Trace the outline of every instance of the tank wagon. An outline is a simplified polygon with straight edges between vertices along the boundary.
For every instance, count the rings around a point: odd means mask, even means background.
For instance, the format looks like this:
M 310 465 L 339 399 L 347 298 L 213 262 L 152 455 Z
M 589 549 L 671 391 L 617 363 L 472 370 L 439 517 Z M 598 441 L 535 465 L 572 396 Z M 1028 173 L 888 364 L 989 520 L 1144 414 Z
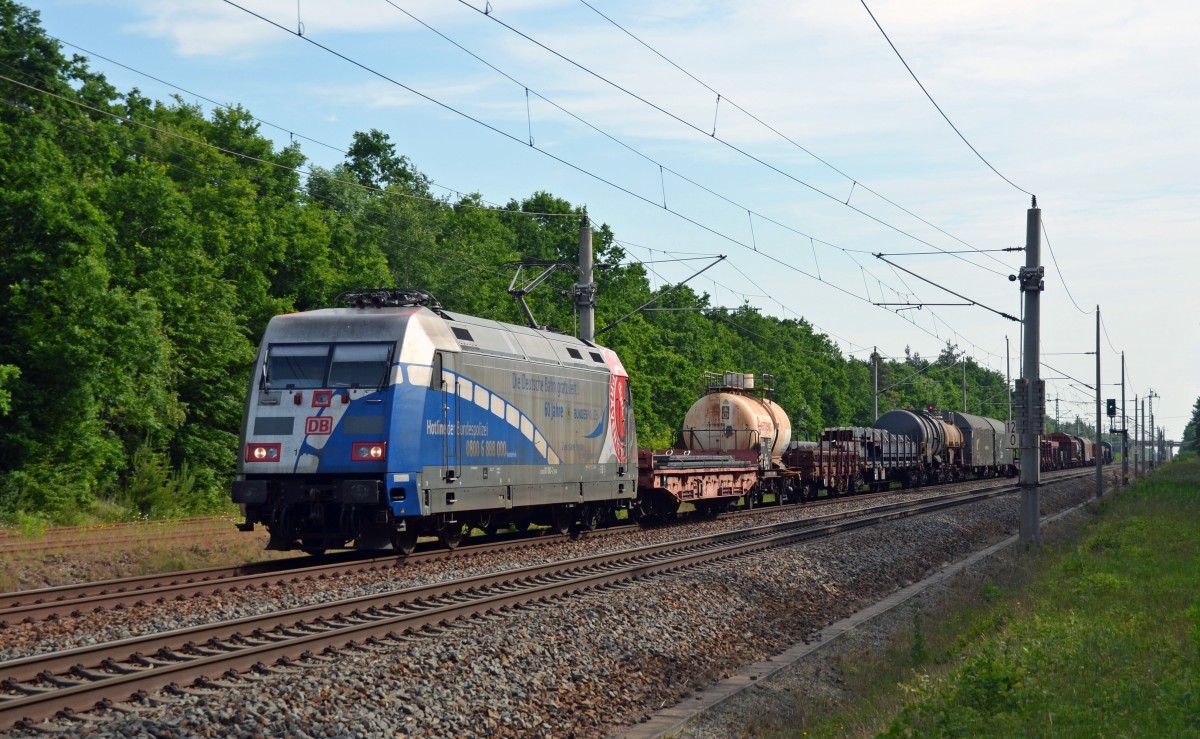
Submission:
M 702 514 L 717 514 L 745 500 L 752 505 L 769 492 L 786 495 L 790 481 L 783 471 L 782 454 L 791 442 L 791 423 L 783 409 L 766 395 L 774 390 L 773 376 L 733 372 L 706 373 L 703 379 L 705 393 L 688 409 L 680 434 L 680 449 L 663 451 L 643 450 L 639 454 L 639 488 L 637 513 L 645 520 L 656 520 L 673 515 L 683 502 L 690 503 Z
M 705 393 L 687 412 L 681 432 L 683 447 L 694 454 L 727 451 L 753 450 L 760 454 L 763 469 L 778 465 L 783 451 L 791 441 L 791 423 L 783 409 L 765 394 L 773 391 L 774 376 L 764 375 L 756 380 L 754 374 L 727 372 L 721 374 L 705 373 Z
M 241 431 L 241 456 L 231 496 L 245 514 L 244 531 L 263 523 L 270 533 L 268 549 L 379 548 L 390 544 L 400 552 L 411 553 L 419 536 L 437 536 L 446 547 L 458 546 L 466 526 L 491 531 L 508 524 L 545 524 L 566 533 L 573 525 L 588 528 L 632 505 L 636 494 L 636 434 L 627 373 L 614 351 L 566 335 L 444 311 L 428 292 L 386 289 L 346 293 L 338 298 L 349 306 L 275 316 L 267 326 L 255 363 Z
M 963 434 L 959 427 L 936 416 L 931 410 L 897 409 L 882 414 L 874 423 L 874 427 L 902 436 L 906 436 L 917 444 L 917 459 L 915 464 L 903 472 L 902 480 L 910 485 L 937 484 L 959 479 L 962 475 Z

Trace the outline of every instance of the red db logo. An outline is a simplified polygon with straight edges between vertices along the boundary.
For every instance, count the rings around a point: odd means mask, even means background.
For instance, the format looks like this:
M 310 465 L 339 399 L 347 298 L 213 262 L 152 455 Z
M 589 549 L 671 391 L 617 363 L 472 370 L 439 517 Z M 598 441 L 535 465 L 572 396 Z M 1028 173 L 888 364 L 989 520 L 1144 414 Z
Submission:
M 308 435 L 328 435 L 332 433 L 333 427 L 333 418 L 326 416 L 306 417 L 305 432 Z

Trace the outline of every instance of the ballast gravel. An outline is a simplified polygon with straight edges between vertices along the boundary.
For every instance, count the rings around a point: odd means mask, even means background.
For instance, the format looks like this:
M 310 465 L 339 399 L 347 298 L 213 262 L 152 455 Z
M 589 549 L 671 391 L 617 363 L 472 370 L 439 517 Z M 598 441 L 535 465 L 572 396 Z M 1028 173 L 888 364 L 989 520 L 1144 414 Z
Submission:
M 59 721 L 41 728 L 57 735 L 109 737 L 293 736 L 298 737 L 598 737 L 618 734 L 751 663 L 782 651 L 830 624 L 953 561 L 1017 531 L 1017 496 L 1010 495 L 933 515 L 905 519 L 587 594 L 573 600 L 528 606 L 503 614 L 384 642 L 197 689 L 157 694 L 137 706 L 92 712 L 85 721 Z M 48 624 L 20 624 L 3 629 L 3 659 L 311 603 L 456 578 L 543 561 L 559 560 L 685 536 L 672 528 L 610 537 L 591 537 L 530 552 L 446 560 L 412 569 L 397 569 L 234 593 L 119 613 L 95 614 Z M 1095 488 L 1086 480 L 1045 485 L 1040 494 L 1043 516 L 1087 501 Z M 720 520 L 686 530 L 693 537 L 722 525 Z M 795 519 L 804 506 L 771 513 Z M 39 735 L 37 730 L 16 730 L 14 736 Z

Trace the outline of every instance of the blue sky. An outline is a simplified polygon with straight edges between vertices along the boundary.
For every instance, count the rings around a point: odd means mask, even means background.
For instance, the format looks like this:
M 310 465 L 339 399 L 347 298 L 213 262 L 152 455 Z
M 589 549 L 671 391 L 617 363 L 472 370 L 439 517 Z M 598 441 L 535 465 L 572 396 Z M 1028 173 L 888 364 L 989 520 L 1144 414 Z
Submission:
M 847 353 L 936 356 L 948 340 L 1003 373 L 1008 336 L 1013 376 L 1019 374 L 1020 326 L 978 307 L 941 306 L 895 312 L 871 302 L 957 302 L 957 298 L 879 261 L 872 253 L 990 250 L 1024 245 L 1028 191 L 1037 195 L 1048 239 L 1042 334 L 1051 415 L 1094 417 L 1094 355 L 1096 304 L 1102 311 L 1102 397 L 1120 397 L 1120 350 L 1127 352 L 1128 399 L 1154 391 L 1156 423 L 1178 439 L 1200 390 L 1200 299 L 1198 293 L 1200 58 L 1191 48 L 1200 6 L 1187 0 L 1135 3 L 1015 0 L 999 3 L 876 0 L 867 4 L 921 81 L 955 125 L 1008 183 L 977 158 L 929 102 L 858 1 L 746 1 L 504 0 L 479 0 L 249 0 L 237 3 L 287 29 L 283 30 L 219 0 L 43 0 L 33 3 L 47 32 L 76 47 L 122 91 L 137 86 L 147 97 L 239 103 L 266 122 L 261 131 L 284 146 L 295 134 L 314 164 L 333 166 L 356 130 L 381 129 L 447 196 L 474 191 L 496 204 L 544 190 L 588 208 L 594 220 L 609 223 L 631 257 L 652 263 L 656 282 L 681 280 L 705 263 L 672 259 L 723 253 L 730 258 L 691 283 L 722 305 L 752 304 L 773 315 L 802 316 L 831 335 Z M 1023 253 L 942 254 L 895 257 L 903 267 L 1003 312 L 1020 314 L 1018 290 L 1006 277 L 1024 263 Z M 317 42 L 390 79 L 380 77 L 308 42 Z M 153 75 L 188 93 L 123 68 L 116 63 Z

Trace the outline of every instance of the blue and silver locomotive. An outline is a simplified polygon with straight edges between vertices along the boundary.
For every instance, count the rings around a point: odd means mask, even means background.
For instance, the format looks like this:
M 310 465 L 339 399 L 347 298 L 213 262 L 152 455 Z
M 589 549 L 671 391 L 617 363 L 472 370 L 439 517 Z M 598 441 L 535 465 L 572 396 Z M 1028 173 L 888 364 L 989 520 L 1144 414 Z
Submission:
M 576 526 L 590 529 L 633 503 L 637 470 L 636 435 L 627 373 L 613 351 L 570 336 L 443 311 L 427 292 L 389 289 L 339 295 L 350 306 L 275 316 L 268 325 L 257 356 L 241 432 L 241 457 L 231 496 L 245 513 L 244 531 L 263 523 L 271 534 L 268 549 L 318 551 L 341 547 L 413 549 L 419 536 L 437 536 L 446 547 L 457 547 L 467 526 L 492 531 L 505 525 L 543 524 L 565 532 Z

